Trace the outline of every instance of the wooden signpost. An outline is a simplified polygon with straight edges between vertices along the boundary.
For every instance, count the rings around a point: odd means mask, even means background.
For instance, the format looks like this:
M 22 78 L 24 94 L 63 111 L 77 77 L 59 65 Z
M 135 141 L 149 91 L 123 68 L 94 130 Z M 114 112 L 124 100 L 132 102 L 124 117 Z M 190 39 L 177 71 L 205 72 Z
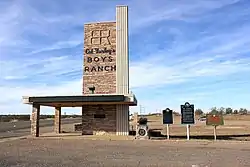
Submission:
M 207 114 L 206 119 L 206 125 L 214 126 L 214 140 L 217 140 L 217 131 L 216 133 L 217 126 L 222 125 L 224 125 L 224 122 L 223 115 L 217 114 Z
M 162 111 L 163 119 L 163 124 L 165 124 L 167 129 L 167 138 L 169 141 L 170 137 L 170 133 L 169 126 L 171 124 L 173 124 L 173 111 L 168 108 L 166 108 L 166 109 Z
M 187 140 L 190 140 L 190 124 L 194 124 L 195 123 L 194 112 L 194 106 L 193 104 L 189 104 L 187 101 L 184 105 L 181 105 L 181 124 L 186 124 L 187 130 Z

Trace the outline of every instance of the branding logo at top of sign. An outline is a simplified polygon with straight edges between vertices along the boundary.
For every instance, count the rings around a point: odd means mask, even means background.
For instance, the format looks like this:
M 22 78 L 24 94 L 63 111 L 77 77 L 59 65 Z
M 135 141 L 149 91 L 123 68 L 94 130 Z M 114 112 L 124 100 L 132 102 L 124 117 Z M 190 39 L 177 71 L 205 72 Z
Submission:
M 168 108 L 165 109 L 166 112 L 170 112 L 170 109 Z
M 187 101 L 184 106 L 187 107 L 191 106 L 190 105 Z
M 110 30 L 93 30 L 91 33 L 90 44 L 98 44 L 96 45 L 106 44 L 111 45 L 111 43 L 109 39 L 110 35 Z

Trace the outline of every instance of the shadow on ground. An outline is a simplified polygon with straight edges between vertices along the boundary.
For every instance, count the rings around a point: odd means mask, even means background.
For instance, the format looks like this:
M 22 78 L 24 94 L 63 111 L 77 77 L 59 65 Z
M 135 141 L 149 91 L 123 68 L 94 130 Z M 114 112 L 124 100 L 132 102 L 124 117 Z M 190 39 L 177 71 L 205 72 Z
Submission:
M 250 134 L 238 134 L 236 135 L 217 135 L 217 140 L 227 140 L 244 141 L 250 141 Z M 168 137 L 167 136 L 162 134 L 159 130 L 159 129 L 152 129 L 149 131 L 149 135 L 151 139 L 156 140 L 164 140 Z M 3 139 L 17 137 L 23 137 L 24 133 L 28 134 L 30 133 L 28 129 L 27 131 L 18 131 L 14 133 L 7 133 L 3 135 L 0 135 L 0 139 Z M 212 135 L 191 135 L 190 137 L 191 141 L 192 139 L 203 140 L 214 140 L 214 136 Z M 62 131 L 63 134 L 64 132 L 64 137 L 69 136 L 81 136 L 81 132 L 75 132 L 77 131 L 71 132 L 73 131 Z M 185 135 L 170 135 L 170 139 L 175 140 L 181 139 L 185 139 L 188 137 Z M 41 132 L 41 137 L 49 138 L 50 137 L 54 137 L 58 135 L 42 135 L 42 133 Z M 134 136 L 136 135 L 136 131 L 134 130 L 132 131 L 130 131 L 129 134 L 130 136 Z
M 217 135 L 217 140 L 226 140 L 243 141 L 250 141 L 250 134 L 241 134 L 239 135 Z M 149 131 L 150 138 L 153 140 L 166 140 L 167 138 L 167 136 L 162 134 L 158 131 Z M 214 140 L 214 136 L 212 135 L 191 135 L 190 138 L 190 140 L 194 139 L 199 140 Z M 187 136 L 185 135 L 170 135 L 170 139 L 173 140 L 183 140 L 187 139 Z M 62 133 L 67 133 L 63 135 L 64 137 L 81 136 L 81 133 L 71 132 L 65 132 L 65 131 Z M 39 137 L 46 138 L 55 137 L 58 135 L 52 134 L 51 135 L 45 134 L 47 135 L 42 135 Z M 130 131 L 129 136 L 134 136 L 136 135 L 136 131 Z M 90 136 L 92 136 L 91 134 Z
M 246 141 L 250 141 L 250 134 L 238 134 L 236 135 L 217 135 L 217 140 L 231 140 Z M 167 138 L 167 135 L 163 135 L 160 131 L 151 130 L 150 129 L 149 134 L 152 139 L 161 139 L 163 140 Z M 214 140 L 214 135 L 192 135 L 191 134 L 190 139 L 207 140 Z M 173 139 L 185 139 L 188 137 L 185 135 L 170 135 L 170 138 Z M 130 135 L 134 136 L 136 135 L 136 131 L 130 131 Z

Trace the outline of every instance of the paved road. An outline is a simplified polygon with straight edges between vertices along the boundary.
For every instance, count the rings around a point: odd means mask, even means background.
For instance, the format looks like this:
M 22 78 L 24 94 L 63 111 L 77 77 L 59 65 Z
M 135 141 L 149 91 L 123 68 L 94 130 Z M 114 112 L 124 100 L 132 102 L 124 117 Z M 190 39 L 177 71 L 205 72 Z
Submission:
M 0 139 L 5 138 L 14 137 L 18 137 L 25 136 L 30 134 L 30 130 L 31 124 L 30 126 L 30 121 L 19 121 L 17 122 L 6 122 L 0 123 Z M 53 131 L 54 120 L 40 120 L 40 132 L 43 133 Z M 70 118 L 68 119 L 62 119 L 62 125 L 78 123 L 79 122 L 81 122 L 81 118 Z

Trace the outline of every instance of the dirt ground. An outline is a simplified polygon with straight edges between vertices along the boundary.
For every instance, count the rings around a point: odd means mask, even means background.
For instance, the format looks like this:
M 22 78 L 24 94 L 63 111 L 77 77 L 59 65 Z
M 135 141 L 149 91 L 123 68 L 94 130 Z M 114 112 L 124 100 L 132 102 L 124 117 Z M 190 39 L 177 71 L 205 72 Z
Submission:
M 65 137 L 44 135 L 44 137 L 36 138 L 25 138 L 0 142 L 0 167 L 80 167 L 98 167 L 96 166 L 119 167 L 123 166 L 132 167 L 139 166 L 178 167 L 250 167 L 250 141 L 234 141 L 237 140 L 250 140 L 250 118 L 242 116 L 232 117 L 225 117 L 225 125 L 218 127 L 218 135 L 224 137 L 217 141 L 209 140 L 196 140 L 196 138 L 201 139 L 210 139 L 209 136 L 213 137 L 213 128 L 205 125 L 205 122 L 196 121 L 196 124 L 191 126 L 191 141 L 185 140 L 186 134 L 186 127 L 180 124 L 180 117 L 175 117 L 174 124 L 170 126 L 171 136 L 170 140 L 133 140 L 111 139 L 90 138 L 82 136 L 76 133 L 76 136 L 72 135 L 67 137 L 67 133 L 64 133 Z M 164 125 L 162 125 L 162 118 L 154 116 L 148 118 L 150 128 L 160 131 L 164 134 Z M 63 125 L 62 129 L 71 132 L 74 130 L 73 125 Z M 227 139 L 225 136 L 230 136 Z
M 79 138 L 73 139 L 62 138 L 53 139 L 48 137 L 46 138 L 18 140 L 0 143 L 0 166 L 3 167 L 83 167 L 95 167 L 99 166 L 112 167 L 119 167 L 123 166 L 132 167 L 140 166 L 143 167 L 147 166 L 168 167 L 237 167 L 250 167 L 250 142 L 230 142 L 220 141 L 216 142 L 186 141 L 154 141 L 150 140 L 118 141 L 96 140 L 86 140 Z
M 222 138 L 223 139 L 246 140 L 250 140 L 250 115 L 226 115 L 228 116 L 224 116 L 224 125 L 222 126 L 218 126 L 217 129 L 217 133 L 218 139 Z M 206 126 L 206 121 L 198 121 L 198 117 L 196 118 L 195 124 L 190 126 L 190 133 L 191 137 L 202 139 L 202 138 L 207 139 L 213 138 L 214 129 L 213 126 Z M 181 125 L 180 121 L 182 117 L 178 116 L 174 116 L 174 124 L 170 126 L 170 135 L 174 138 L 185 138 L 186 136 L 186 125 Z M 166 135 L 166 125 L 162 125 L 162 116 L 148 116 L 148 122 L 149 128 L 154 130 L 155 131 L 159 131 L 164 135 Z M 133 123 L 130 124 L 134 125 Z

